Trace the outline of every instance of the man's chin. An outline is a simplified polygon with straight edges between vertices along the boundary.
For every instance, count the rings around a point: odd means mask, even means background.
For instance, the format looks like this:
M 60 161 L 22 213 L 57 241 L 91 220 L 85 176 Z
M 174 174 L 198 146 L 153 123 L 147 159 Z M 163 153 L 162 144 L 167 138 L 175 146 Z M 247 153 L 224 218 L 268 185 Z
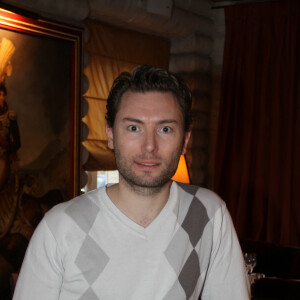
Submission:
M 160 183 L 154 182 L 138 182 L 126 181 L 126 183 L 132 191 L 133 191 L 138 194 L 145 196 L 152 196 L 159 193 L 170 181 L 169 179 L 168 181 L 164 182 L 158 182 Z
M 171 180 L 169 177 L 165 178 L 143 178 L 139 177 L 133 178 L 127 178 L 123 177 L 127 184 L 135 188 L 142 189 L 160 189 L 171 181 Z

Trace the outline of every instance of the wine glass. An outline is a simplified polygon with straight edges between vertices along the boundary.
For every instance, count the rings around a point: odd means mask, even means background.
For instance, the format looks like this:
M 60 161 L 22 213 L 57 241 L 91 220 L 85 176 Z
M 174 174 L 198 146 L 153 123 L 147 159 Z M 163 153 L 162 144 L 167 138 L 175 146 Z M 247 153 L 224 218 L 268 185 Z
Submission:
M 245 253 L 244 256 L 245 261 L 246 265 L 246 267 L 248 274 L 251 274 L 253 271 L 254 267 L 255 267 L 257 262 L 257 258 L 256 253 Z

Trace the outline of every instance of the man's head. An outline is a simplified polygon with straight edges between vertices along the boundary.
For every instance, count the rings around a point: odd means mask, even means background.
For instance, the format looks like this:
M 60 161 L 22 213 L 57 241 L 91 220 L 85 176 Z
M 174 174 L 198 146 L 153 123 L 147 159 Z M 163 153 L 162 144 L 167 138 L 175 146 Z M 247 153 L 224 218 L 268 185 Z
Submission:
M 146 93 L 151 91 L 166 92 L 171 92 L 177 100 L 184 119 L 183 125 L 185 132 L 189 131 L 192 121 L 191 111 L 192 99 L 190 91 L 184 81 L 165 70 L 145 65 L 141 65 L 134 69 L 133 73 L 125 72 L 121 73 L 115 80 L 107 100 L 107 112 L 106 119 L 109 127 L 113 127 L 116 115 L 118 111 L 123 94 L 127 91 Z
M 180 155 L 185 153 L 190 135 L 191 111 L 191 97 L 189 89 L 182 81 L 166 71 L 146 66 L 140 66 L 134 70 L 133 74 L 123 73 L 116 79 L 108 98 L 107 109 L 107 124 L 106 131 L 108 139 L 108 147 L 114 150 L 116 164 L 120 175 L 120 182 L 125 183 L 140 193 L 149 195 L 160 191 L 162 187 L 169 183 L 177 168 Z

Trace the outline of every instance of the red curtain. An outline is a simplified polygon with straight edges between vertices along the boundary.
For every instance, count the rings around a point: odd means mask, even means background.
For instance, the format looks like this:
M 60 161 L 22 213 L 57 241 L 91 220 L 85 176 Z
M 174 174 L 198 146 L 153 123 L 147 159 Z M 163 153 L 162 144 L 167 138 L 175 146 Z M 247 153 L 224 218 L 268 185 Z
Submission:
M 280 1 L 234 6 L 225 8 L 226 26 L 226 33 L 222 82 L 222 94 L 220 108 L 219 129 L 216 156 L 215 182 L 214 189 L 226 202 L 232 216 L 239 237 L 287 245 L 300 246 L 300 166 L 299 162 L 300 144 L 300 1 L 296 0 Z

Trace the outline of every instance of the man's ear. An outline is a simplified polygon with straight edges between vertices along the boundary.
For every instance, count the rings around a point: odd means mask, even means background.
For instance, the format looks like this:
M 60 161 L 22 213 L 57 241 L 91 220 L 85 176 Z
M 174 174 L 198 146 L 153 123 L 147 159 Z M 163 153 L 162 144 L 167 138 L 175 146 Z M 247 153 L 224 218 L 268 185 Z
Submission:
M 114 149 L 113 134 L 113 128 L 108 126 L 108 124 L 106 124 L 106 132 L 108 143 L 108 147 L 112 150 Z
M 191 134 L 191 130 L 190 130 L 186 132 L 185 131 L 184 138 L 182 151 L 182 155 L 184 155 L 186 152 L 187 147 Z

